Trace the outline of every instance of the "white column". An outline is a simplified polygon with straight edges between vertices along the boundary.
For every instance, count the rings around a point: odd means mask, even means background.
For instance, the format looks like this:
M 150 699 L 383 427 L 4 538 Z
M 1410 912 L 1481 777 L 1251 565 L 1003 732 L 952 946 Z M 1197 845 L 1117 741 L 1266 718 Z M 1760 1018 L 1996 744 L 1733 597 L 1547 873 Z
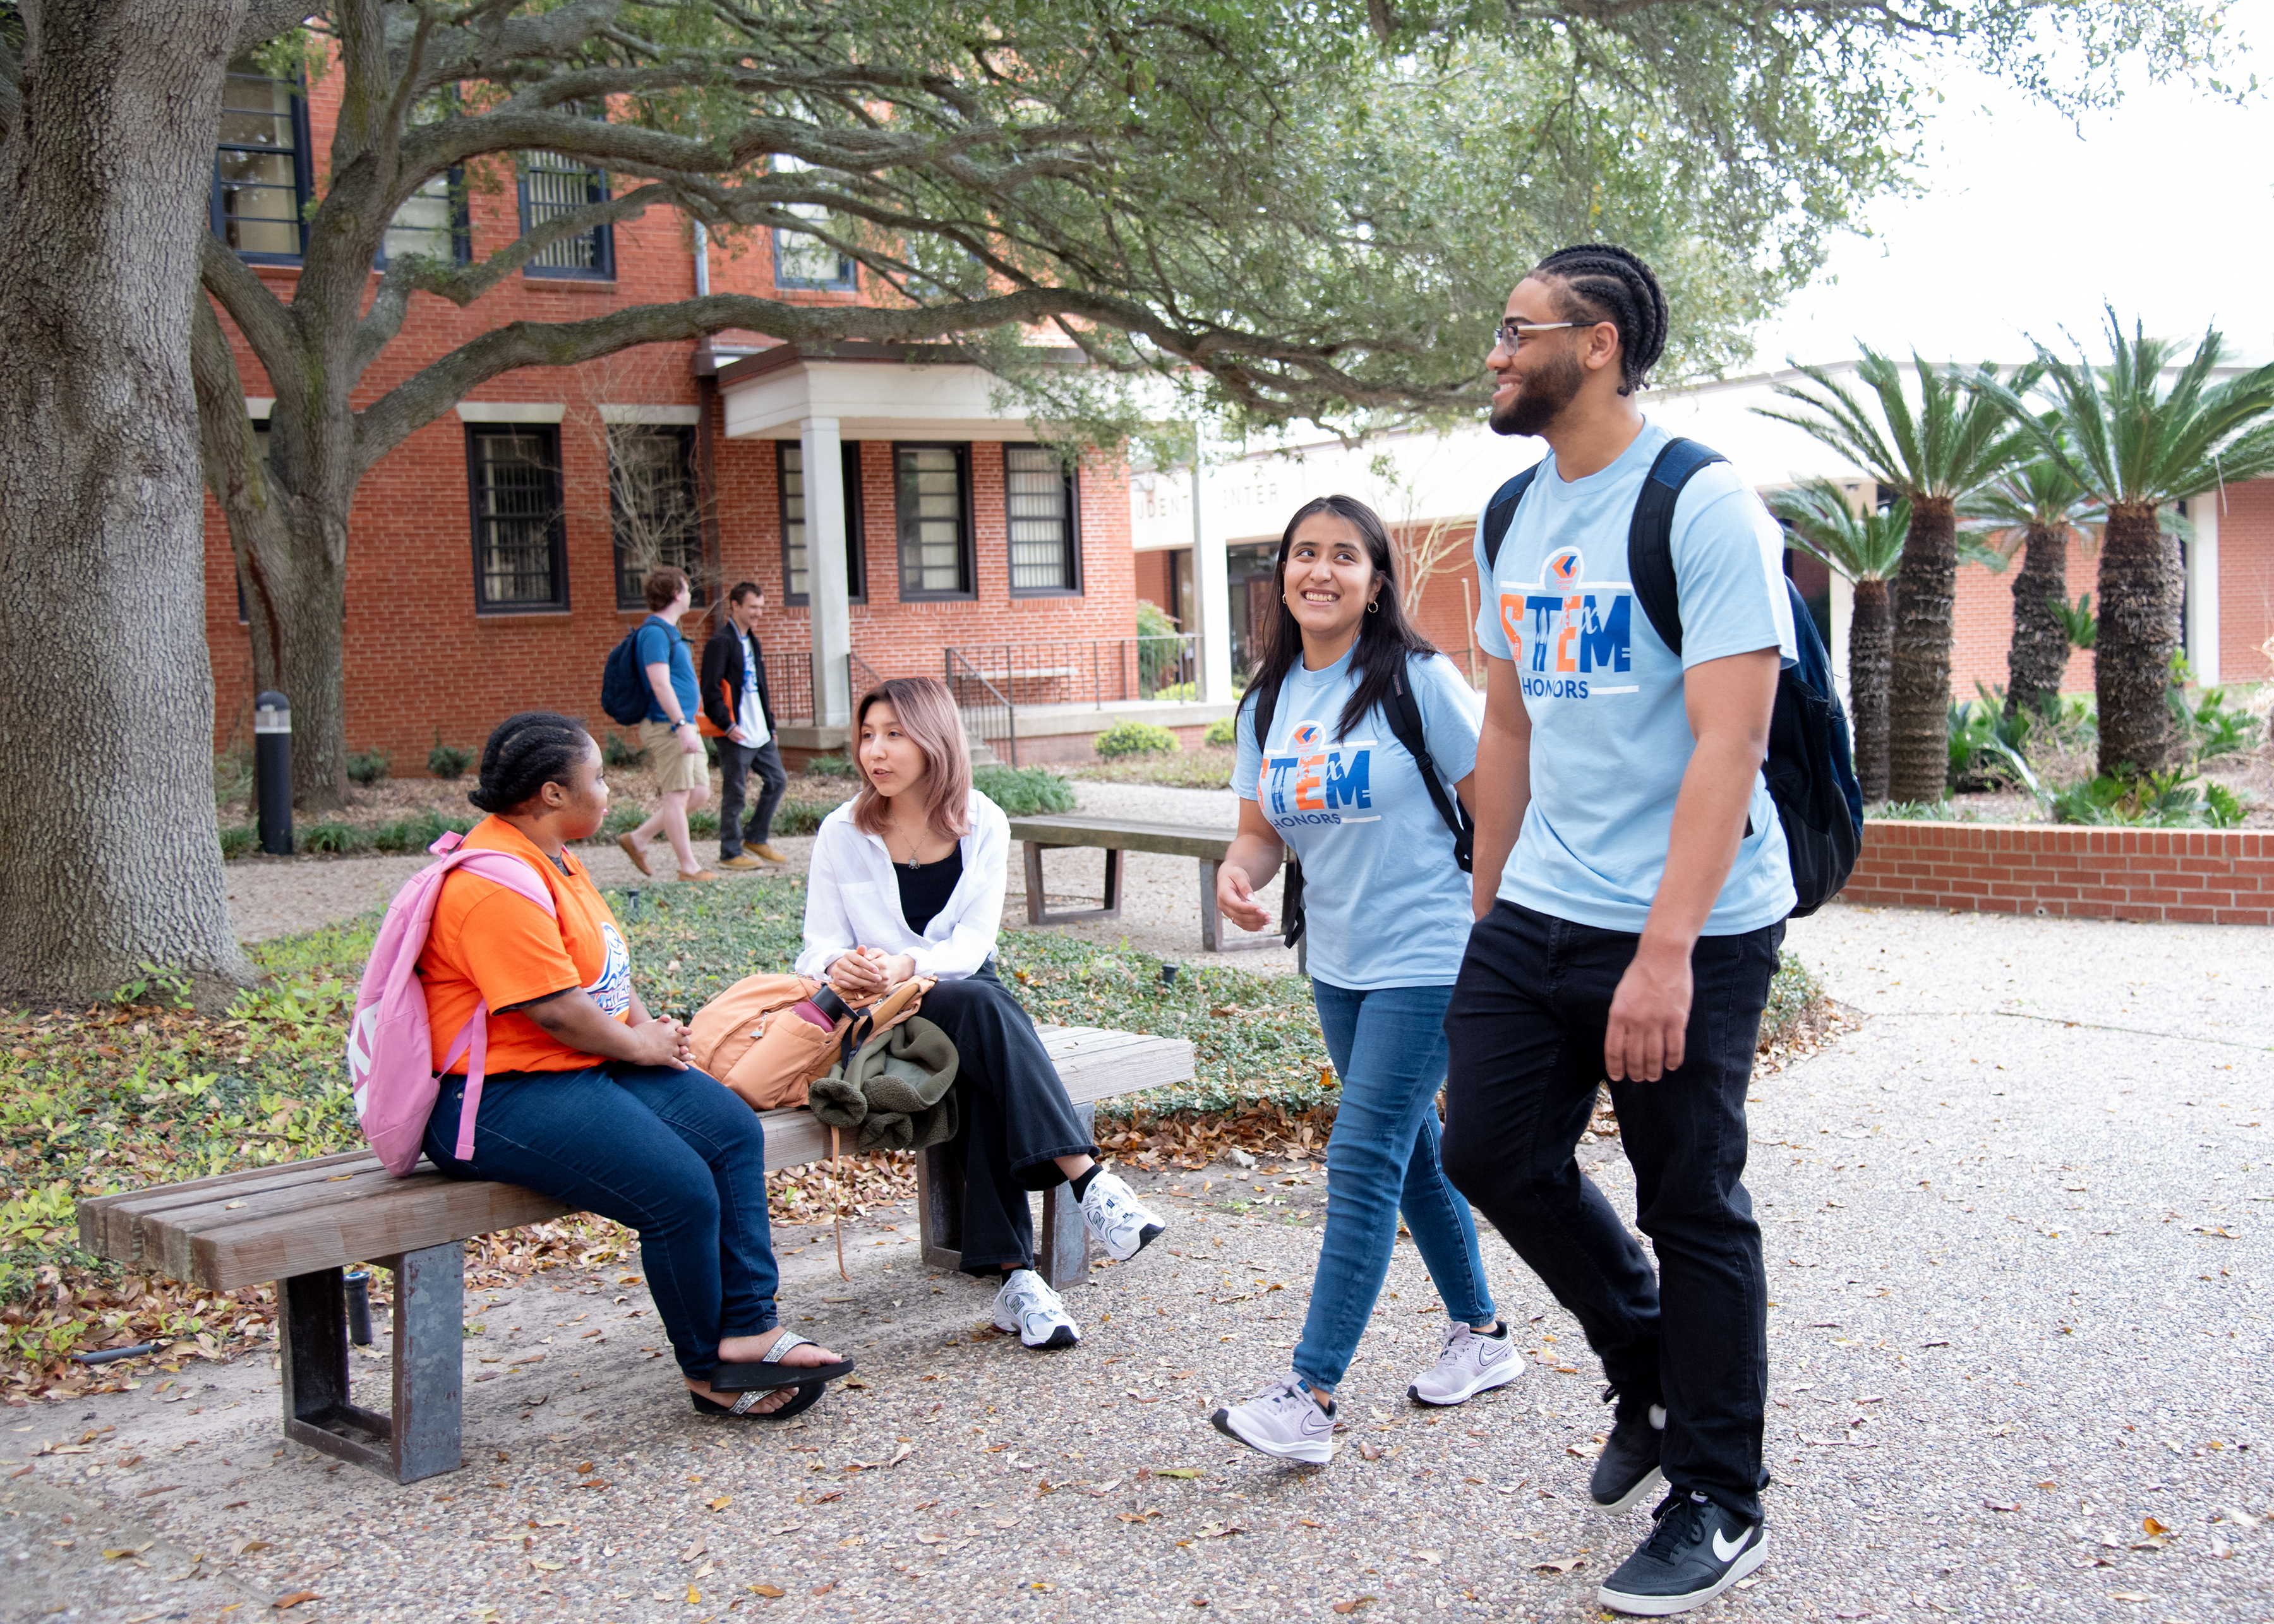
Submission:
M 803 477 L 810 628 L 814 658 L 816 725 L 850 726 L 852 702 L 849 667 L 849 584 L 847 574 L 847 515 L 841 477 L 841 445 L 837 418 L 811 417 L 799 423 Z
M 2193 529 L 2193 538 L 2187 547 L 2187 614 L 2185 630 L 2186 656 L 2198 682 L 2208 687 L 2220 683 L 2219 546 L 2218 522 L 2223 493 L 2216 489 L 2187 500 L 2187 512 Z
M 1207 703 L 1229 704 L 1235 699 L 1231 685 L 1232 606 L 1229 590 L 1225 537 L 1220 515 L 1212 514 L 1206 469 L 1204 425 L 1194 422 L 1195 458 L 1193 471 L 1193 575 L 1196 613 L 1201 637 L 1201 699 Z
M 1836 691 L 1843 707 L 1852 714 L 1853 697 L 1849 691 L 1849 650 L 1855 595 L 1853 583 L 1836 571 L 1830 574 L 1828 652 Z

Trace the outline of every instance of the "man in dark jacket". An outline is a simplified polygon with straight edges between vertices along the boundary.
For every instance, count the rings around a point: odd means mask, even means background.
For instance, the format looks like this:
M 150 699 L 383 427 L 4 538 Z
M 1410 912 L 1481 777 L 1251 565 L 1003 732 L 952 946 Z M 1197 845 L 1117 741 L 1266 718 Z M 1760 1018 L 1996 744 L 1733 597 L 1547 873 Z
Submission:
M 724 621 L 708 640 L 703 658 L 700 682 L 705 733 L 718 738 L 722 785 L 719 825 L 721 869 L 747 869 L 760 867 L 760 861 L 786 863 L 786 856 L 768 844 L 772 819 L 787 785 L 776 741 L 762 650 L 754 629 L 764 600 L 762 588 L 746 580 L 730 590 Z M 742 818 L 748 773 L 755 764 L 762 787 L 746 824 Z

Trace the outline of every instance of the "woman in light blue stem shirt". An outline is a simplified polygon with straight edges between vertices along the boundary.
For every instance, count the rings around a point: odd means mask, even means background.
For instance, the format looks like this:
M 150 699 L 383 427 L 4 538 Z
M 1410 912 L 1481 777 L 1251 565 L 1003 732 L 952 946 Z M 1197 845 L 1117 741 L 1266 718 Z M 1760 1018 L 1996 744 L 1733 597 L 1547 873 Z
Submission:
M 1254 898 L 1291 847 L 1300 865 L 1307 961 L 1318 1016 L 1342 1088 L 1329 1152 L 1329 1210 L 1306 1320 L 1289 1372 L 1272 1377 L 1252 1399 L 1214 1413 L 1217 1430 L 1273 1457 L 1320 1464 L 1331 1459 L 1336 1392 L 1352 1361 L 1388 1274 L 1401 1211 L 1449 1315 L 1438 1362 L 1407 1385 L 1414 1402 L 1449 1406 L 1515 1379 L 1523 1366 L 1489 1295 L 1470 1210 L 1441 1170 L 1436 1099 L 1448 1064 L 1442 1025 L 1472 922 L 1471 882 L 1456 858 L 1453 795 L 1468 801 L 1481 705 L 1457 667 L 1413 631 L 1400 611 L 1389 537 L 1377 515 L 1356 500 L 1334 495 L 1306 503 L 1285 528 L 1277 559 L 1279 606 L 1237 720 L 1239 830 L 1220 870 L 1217 901 L 1223 914 L 1252 931 L 1270 922 Z

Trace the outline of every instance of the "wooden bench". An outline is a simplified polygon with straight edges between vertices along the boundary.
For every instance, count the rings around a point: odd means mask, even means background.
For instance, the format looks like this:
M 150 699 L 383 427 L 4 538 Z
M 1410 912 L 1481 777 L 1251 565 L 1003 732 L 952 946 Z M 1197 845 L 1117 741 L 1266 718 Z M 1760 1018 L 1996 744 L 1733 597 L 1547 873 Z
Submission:
M 1009 819 L 1010 836 L 1023 842 L 1028 923 L 1041 925 L 1120 917 L 1122 853 L 1129 850 L 1194 858 L 1198 860 L 1202 946 L 1207 951 L 1231 951 L 1283 945 L 1283 938 L 1276 931 L 1232 935 L 1225 928 L 1216 904 L 1217 873 L 1235 831 L 1192 825 L 1134 822 L 1083 815 L 1050 815 Z M 1105 854 L 1103 906 L 1054 913 L 1046 910 L 1042 861 L 1044 848 L 1102 847 Z
M 359 1151 L 87 1200 L 76 1210 L 80 1244 L 102 1257 L 220 1292 L 273 1280 L 277 1289 L 284 1429 L 288 1437 L 343 1459 L 385 1470 L 403 1484 L 457 1469 L 462 1462 L 464 1241 L 497 1230 L 558 1218 L 571 1209 L 521 1186 L 448 1178 L 425 1162 L 403 1179 L 391 1178 L 370 1153 Z M 1098 1100 L 1191 1079 L 1193 1056 L 1189 1041 L 1098 1028 L 1048 1026 L 1038 1028 L 1088 1132 Z M 343 1268 L 363 1261 L 394 1271 L 392 1413 L 383 1415 L 350 1402 Z M 919 1230 L 922 1262 L 947 1271 L 960 1267 L 960 1187 L 943 1146 L 919 1157 Z M 1059 1185 L 1045 1193 L 1036 1268 L 1061 1289 L 1087 1278 L 1090 1250 L 1078 1207 Z M 768 1171 L 826 1159 L 830 1132 L 802 1109 L 762 1112 Z

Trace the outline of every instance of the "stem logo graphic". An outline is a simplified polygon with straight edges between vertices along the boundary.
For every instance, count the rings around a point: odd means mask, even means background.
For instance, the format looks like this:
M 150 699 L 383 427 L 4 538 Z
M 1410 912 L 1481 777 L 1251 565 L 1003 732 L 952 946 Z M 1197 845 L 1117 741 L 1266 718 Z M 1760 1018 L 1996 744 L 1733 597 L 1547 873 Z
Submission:
M 1294 723 L 1280 749 L 1266 755 L 1258 776 L 1256 800 L 1267 816 L 1282 831 L 1380 821 L 1373 810 L 1370 775 L 1373 740 L 1347 740 L 1329 745 L 1323 727 L 1314 720 Z
M 1631 673 L 1633 605 L 1631 583 L 1585 581 L 1582 554 L 1577 548 L 1563 547 L 1547 555 L 1539 583 L 1499 582 L 1499 617 L 1510 645 L 1510 657 L 1523 674 L 1523 691 L 1530 699 L 1580 699 L 1638 692 L 1637 683 L 1605 684 L 1606 675 Z

